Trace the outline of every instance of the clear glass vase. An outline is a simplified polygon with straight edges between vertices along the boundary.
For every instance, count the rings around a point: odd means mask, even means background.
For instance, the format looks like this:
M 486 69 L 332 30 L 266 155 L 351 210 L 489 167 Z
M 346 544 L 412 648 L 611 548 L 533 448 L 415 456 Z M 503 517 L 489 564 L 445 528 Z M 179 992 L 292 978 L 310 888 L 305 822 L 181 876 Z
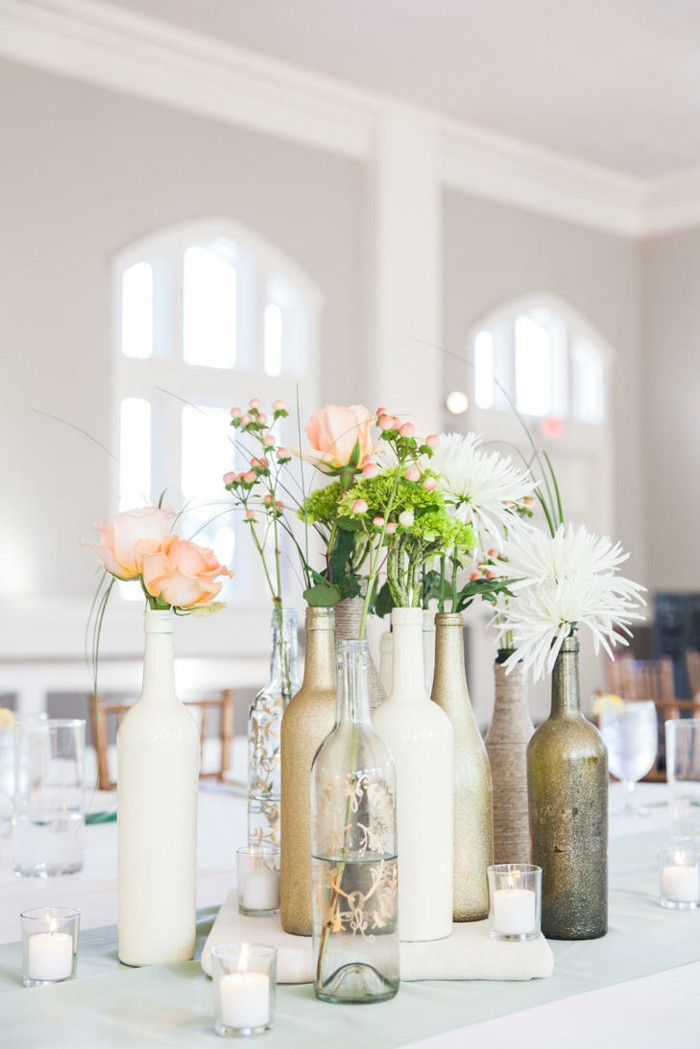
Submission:
M 395 796 L 395 771 L 390 752 L 370 723 L 367 682 L 368 642 L 352 640 L 337 642 L 338 697 L 336 723 L 316 754 L 311 774 L 312 860 L 312 903 L 315 992 L 320 999 L 336 1003 L 382 1002 L 394 997 L 399 988 L 399 952 Z
M 281 780 L 281 724 L 284 711 L 290 699 L 300 688 L 297 673 L 297 610 L 276 608 L 272 611 L 271 624 L 272 640 L 270 678 L 267 684 L 252 700 L 248 722 L 248 836 L 250 844 L 280 844 Z

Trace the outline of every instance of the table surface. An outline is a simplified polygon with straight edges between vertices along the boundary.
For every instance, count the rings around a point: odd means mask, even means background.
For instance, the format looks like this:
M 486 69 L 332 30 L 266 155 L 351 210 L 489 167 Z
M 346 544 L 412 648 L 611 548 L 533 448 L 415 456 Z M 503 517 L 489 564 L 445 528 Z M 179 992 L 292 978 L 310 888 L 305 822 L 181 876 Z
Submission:
M 653 812 L 648 820 L 611 818 L 611 922 L 609 935 L 600 940 L 574 943 L 552 941 L 556 967 L 552 978 L 524 983 L 470 982 L 403 983 L 396 1000 L 365 1009 L 316 1002 L 310 986 L 279 988 L 276 1028 L 260 1043 L 268 1049 L 315 1046 L 410 1046 L 414 1049 L 487 1049 L 512 1043 L 522 1049 L 551 1045 L 590 1049 L 591 1044 L 656 1049 L 663 1044 L 700 1045 L 700 912 L 668 912 L 657 906 L 656 850 L 668 834 L 665 785 L 641 784 L 640 793 Z M 0 1045 L 9 1049 L 45 1049 L 86 1046 L 98 1049 L 160 1045 L 215 1046 L 210 983 L 195 962 L 135 969 L 119 966 L 116 957 L 116 825 L 107 823 L 87 826 L 84 870 L 78 874 L 54 879 L 17 878 L 9 870 L 10 841 L 0 841 L 0 944 L 0 991 L 3 995 Z M 198 873 L 199 951 L 221 901 L 234 883 L 234 849 L 245 840 L 245 798 L 230 788 L 200 791 Z M 25 989 L 20 986 L 19 910 L 43 904 L 77 906 L 82 913 L 78 979 L 46 988 Z M 116 807 L 114 793 L 93 797 L 92 811 Z M 615 801 L 620 789 L 614 784 L 611 793 Z

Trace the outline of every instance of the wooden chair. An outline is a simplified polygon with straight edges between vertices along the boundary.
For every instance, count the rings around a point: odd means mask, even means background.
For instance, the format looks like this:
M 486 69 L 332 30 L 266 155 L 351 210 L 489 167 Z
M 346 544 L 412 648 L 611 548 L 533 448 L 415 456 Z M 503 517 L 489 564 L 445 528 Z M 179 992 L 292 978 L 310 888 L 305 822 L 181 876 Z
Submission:
M 230 769 L 234 726 L 234 695 L 232 689 L 225 689 L 218 698 L 185 701 L 184 705 L 193 713 L 200 732 L 200 762 L 202 766 L 199 778 L 214 778 L 222 782 L 226 772 Z M 116 738 L 116 730 L 122 718 L 133 704 L 126 702 L 107 702 L 99 695 L 92 694 L 90 698 L 90 715 L 97 758 L 98 790 L 110 790 L 116 788 L 116 783 L 110 776 L 108 754 L 110 740 Z M 220 745 L 219 761 L 213 770 L 205 770 L 203 765 L 206 738 L 218 738 Z M 218 723 L 216 735 L 208 736 L 207 730 L 215 719 Z
M 607 681 L 609 690 L 627 700 L 669 700 L 675 698 L 673 668 L 673 661 L 668 655 L 656 660 L 637 660 L 630 656 L 621 656 L 607 665 Z
M 700 651 L 689 649 L 685 651 L 685 659 L 687 672 L 690 688 L 690 693 L 692 697 L 700 698 Z

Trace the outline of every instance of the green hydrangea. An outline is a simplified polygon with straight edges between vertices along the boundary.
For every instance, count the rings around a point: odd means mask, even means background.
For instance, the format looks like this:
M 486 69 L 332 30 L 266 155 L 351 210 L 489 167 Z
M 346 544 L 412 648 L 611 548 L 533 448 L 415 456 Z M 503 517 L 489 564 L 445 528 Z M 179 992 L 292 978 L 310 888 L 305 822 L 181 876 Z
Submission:
M 314 490 L 304 501 L 298 512 L 299 519 L 308 520 L 309 524 L 319 523 L 331 526 L 340 514 L 339 505 L 343 491 L 340 481 L 334 481 L 323 487 Z

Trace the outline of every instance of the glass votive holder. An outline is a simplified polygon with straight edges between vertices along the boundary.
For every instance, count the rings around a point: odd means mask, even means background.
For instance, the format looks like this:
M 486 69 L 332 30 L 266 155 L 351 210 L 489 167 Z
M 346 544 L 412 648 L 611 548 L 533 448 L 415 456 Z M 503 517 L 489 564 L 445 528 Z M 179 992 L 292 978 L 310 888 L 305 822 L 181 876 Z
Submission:
M 66 980 L 75 976 L 77 960 L 80 916 L 80 910 L 62 907 L 40 907 L 20 913 L 21 925 L 23 980 L 24 987 L 32 987 Z
M 218 944 L 211 952 L 215 1007 L 215 1031 L 223 1036 L 245 1037 L 263 1033 L 272 1028 L 275 1012 L 277 947 L 241 942 Z
M 535 939 L 540 935 L 541 911 L 541 884 L 542 870 L 539 866 L 523 864 L 498 864 L 487 868 L 489 895 L 489 915 L 490 937 L 506 941 L 525 941 Z
M 264 916 L 278 913 L 280 906 L 280 849 L 276 846 L 263 844 L 243 846 L 237 849 L 237 885 L 239 910 L 241 914 L 251 916 Z
M 680 910 L 688 910 L 697 909 L 700 904 L 700 853 L 695 849 L 679 847 L 669 847 L 659 850 L 660 904 L 666 908 Z

